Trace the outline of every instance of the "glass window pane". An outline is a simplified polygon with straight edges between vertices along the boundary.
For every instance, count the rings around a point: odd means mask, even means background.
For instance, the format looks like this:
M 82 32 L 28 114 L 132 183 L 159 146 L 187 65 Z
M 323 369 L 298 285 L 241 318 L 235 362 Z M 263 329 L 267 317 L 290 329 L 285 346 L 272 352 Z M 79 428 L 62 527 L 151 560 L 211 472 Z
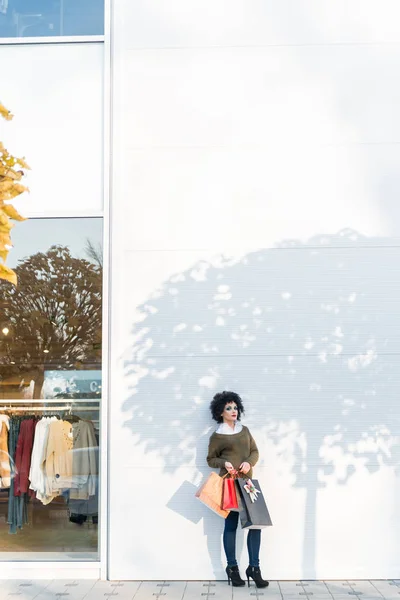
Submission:
M 1 101 L 15 116 L 11 122 L 0 121 L 0 139 L 9 151 L 16 156 L 25 156 L 31 168 L 26 179 L 31 194 L 21 196 L 15 200 L 15 206 L 25 216 L 97 214 L 102 210 L 103 202 L 103 45 L 99 43 L 87 44 L 48 44 L 23 46 L 4 46 L 0 48 L 2 73 Z
M 18 224 L 13 231 L 14 248 L 7 264 L 19 275 L 17 288 L 0 279 L 0 486 L 0 560 L 98 560 L 98 500 L 99 414 L 101 402 L 102 308 L 102 219 L 37 219 Z
M 7 38 L 70 36 L 104 35 L 104 0 L 0 0 L 0 37 Z

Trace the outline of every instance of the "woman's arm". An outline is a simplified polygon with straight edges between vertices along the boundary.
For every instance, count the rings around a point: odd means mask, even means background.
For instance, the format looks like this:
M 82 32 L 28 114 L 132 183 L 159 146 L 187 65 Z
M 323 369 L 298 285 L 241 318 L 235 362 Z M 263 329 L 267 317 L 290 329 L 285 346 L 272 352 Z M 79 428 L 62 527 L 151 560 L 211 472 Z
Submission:
M 225 464 L 225 459 L 219 457 L 219 445 L 217 440 L 211 436 L 209 443 L 207 459 L 207 463 L 210 468 L 224 468 Z
M 249 430 L 250 444 L 250 454 L 246 461 L 247 462 L 253 467 L 255 466 L 259 459 L 259 452 L 256 443 Z

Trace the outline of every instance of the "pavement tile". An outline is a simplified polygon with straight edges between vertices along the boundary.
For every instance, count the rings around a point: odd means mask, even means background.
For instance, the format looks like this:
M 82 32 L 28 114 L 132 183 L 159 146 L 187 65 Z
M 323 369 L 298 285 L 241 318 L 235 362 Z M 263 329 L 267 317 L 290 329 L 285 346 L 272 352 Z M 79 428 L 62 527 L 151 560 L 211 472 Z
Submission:
M 140 582 L 122 582 L 114 581 L 112 582 L 97 582 L 87 594 L 84 598 L 84 600 L 107 600 L 108 598 L 118 600 L 132 600 L 136 594 L 140 586 Z M 153 600 L 153 596 L 150 594 L 146 596 Z M 67 596 L 66 600 L 68 600 Z
M 373 588 L 375 588 L 375 592 L 373 592 L 369 595 L 374 595 L 379 596 L 380 593 L 386 598 L 400 598 L 400 587 L 394 584 L 387 581 L 377 580 L 371 580 L 370 582 Z
M 308 594 L 324 596 L 331 596 L 331 592 L 325 583 L 321 581 L 301 581 L 305 592 Z
M 294 600 L 295 598 L 309 600 L 400 600 L 400 580 L 385 580 L 301 581 L 271 581 L 269 588 L 257 589 L 252 580 L 250 587 L 235 588 L 228 585 L 227 581 L 134 581 L 128 582 L 112 581 L 70 580 L 3 580 L 0 584 L 0 600 L 16 599 L 21 600 L 208 600 Z
M 315 598 L 316 596 L 320 597 L 324 597 L 325 599 L 332 598 L 332 594 L 328 588 L 326 587 L 322 587 L 310 585 L 306 587 L 305 586 L 304 590 L 306 594 L 311 596 Z
M 329 592 L 333 594 L 335 597 L 340 595 L 342 596 L 346 596 L 354 590 L 347 581 L 325 581 L 326 586 Z
M 384 600 L 382 595 L 378 594 L 374 595 L 368 594 L 364 594 L 361 596 L 362 595 L 359 596 L 360 600 Z M 338 600 L 344 600 L 343 597 L 336 597 L 335 595 L 334 599 L 338 598 Z
M 304 596 L 301 597 L 305 599 L 305 600 L 309 599 L 310 600 L 333 600 L 333 596 L 330 594 L 320 594 L 317 592 L 312 592 L 308 595 Z M 347 599 L 345 600 L 351 600 L 351 596 L 349 599 L 345 598 Z M 342 600 L 344 600 L 343 597 Z
M 204 600 L 208 597 L 201 594 L 207 593 L 208 588 L 203 588 L 199 582 L 188 582 L 184 590 L 183 596 L 183 600 Z
M 164 581 L 162 580 L 153 581 L 145 581 L 139 582 L 140 584 L 138 589 L 136 595 L 144 593 L 150 591 L 160 591 L 164 585 Z M 120 583 L 124 583 L 122 582 L 117 582 Z
M 279 584 L 281 592 L 284 596 L 292 595 L 293 596 L 297 596 L 301 597 L 300 594 L 303 596 L 305 594 L 305 590 L 301 583 L 297 581 L 280 581 Z
M 6 580 L 1 580 L 0 584 L 1 586 L 1 590 L 12 590 L 20 588 L 27 588 L 25 589 L 32 588 L 35 584 L 35 587 L 39 587 L 44 590 L 52 581 L 45 581 L 23 580 L 14 580 L 4 579 Z
M 362 586 L 352 587 L 353 591 L 360 595 L 360 598 L 368 595 L 369 596 L 381 596 L 382 599 L 382 597 L 381 592 L 372 586 L 372 585 L 369 586 L 365 585 L 367 586 Z
M 400 583 L 396 580 L 370 580 L 369 582 L 375 587 L 378 589 L 383 588 L 388 588 L 386 587 L 393 588 L 400 588 Z
M 161 590 L 164 595 L 159 599 L 170 600 L 182 600 L 186 589 L 187 583 L 183 581 L 169 581 L 165 582 Z
M 36 596 L 32 597 L 36 600 L 83 600 L 86 596 L 84 592 L 81 594 L 71 595 L 67 592 L 62 591 L 58 592 L 53 592 L 46 590 L 44 590 Z M 15 596 L 16 599 L 20 597 Z
M 329 590 L 331 594 L 334 598 L 346 598 L 350 600 L 353 598 L 357 599 L 358 598 L 354 594 L 350 594 L 351 590 L 347 591 L 342 589 L 336 590 L 329 588 Z
M 3 597 L 8 599 L 15 598 L 31 599 L 37 597 L 40 593 L 44 592 L 51 581 L 44 581 L 10 580 L 1 581 L 1 593 L 0 598 L 3 600 Z
M 247 588 L 247 586 L 240 588 L 234 588 L 233 593 L 233 600 L 268 600 L 282 600 L 282 595 L 269 595 L 267 590 L 263 589 L 258 589 L 254 587 Z
M 281 589 L 278 582 L 276 581 L 270 581 L 268 588 L 266 588 L 266 592 L 267 591 L 269 596 L 277 595 L 280 596 L 281 594 Z M 267 576 L 266 575 L 262 575 L 265 576 L 267 579 Z M 260 590 L 258 591 L 262 591 L 264 590 Z
M 64 598 L 67 600 L 79 600 L 85 597 L 91 590 L 94 586 L 95 582 L 88 580 L 72 580 L 70 581 L 53 581 L 46 587 L 45 592 L 49 594 L 53 594 L 61 599 Z
M 356 590 L 361 590 L 366 593 L 371 592 L 373 596 L 375 591 L 376 593 L 376 589 L 370 581 L 349 581 L 349 583 L 353 589 L 353 590 L 358 591 Z
M 21 594 L 23 595 L 14 595 L 4 596 L 4 598 L 9 598 L 9 600 L 13 599 L 17 600 L 27 600 L 33 598 L 35 598 L 35 600 L 62 600 L 63 598 L 64 597 L 57 596 L 50 592 L 46 592 L 45 590 L 35 596 L 28 596 L 23 593 Z M 1 595 L 2 600 L 4 599 Z
M 235 598 L 245 600 L 243 599 L 254 600 L 255 597 L 254 594 L 257 591 L 252 587 L 248 587 L 246 582 L 246 585 L 243 587 L 232 587 L 232 595 L 234 600 Z
M 232 596 L 232 591 L 233 587 L 229 585 L 227 581 L 210 581 L 207 585 L 202 588 L 200 592 L 200 598 L 209 598 L 209 600 L 231 600 Z
M 205 598 L 208 594 L 210 587 L 210 581 L 189 581 L 186 586 L 184 598 L 194 597 L 199 598 Z

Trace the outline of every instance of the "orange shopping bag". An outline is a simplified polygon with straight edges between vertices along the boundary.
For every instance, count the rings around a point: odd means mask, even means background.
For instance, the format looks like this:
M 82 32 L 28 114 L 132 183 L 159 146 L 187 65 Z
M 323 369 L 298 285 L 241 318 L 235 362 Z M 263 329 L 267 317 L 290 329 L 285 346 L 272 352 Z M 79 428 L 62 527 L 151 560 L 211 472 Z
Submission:
M 199 500 L 220 516 L 224 518 L 228 517 L 229 511 L 221 508 L 222 503 L 222 499 L 224 478 L 219 476 L 216 472 L 212 472 L 202 486 L 197 491 L 195 495 Z

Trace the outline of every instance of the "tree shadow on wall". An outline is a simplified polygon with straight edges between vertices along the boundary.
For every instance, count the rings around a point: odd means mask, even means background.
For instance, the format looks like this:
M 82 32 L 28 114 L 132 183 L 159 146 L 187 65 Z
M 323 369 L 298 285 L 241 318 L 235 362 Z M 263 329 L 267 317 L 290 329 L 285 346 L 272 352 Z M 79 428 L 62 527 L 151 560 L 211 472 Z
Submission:
M 211 262 L 200 261 L 191 268 L 170 278 L 139 309 L 140 317 L 133 331 L 135 342 L 125 368 L 131 391 L 122 408 L 130 415 L 125 424 L 135 436 L 136 443 L 161 457 L 166 472 L 193 464 L 205 476 L 209 471 L 206 464 L 207 444 L 212 428 L 208 410 L 209 401 L 216 391 L 231 389 L 241 394 L 247 406 L 246 421 L 261 446 L 264 439 L 273 440 L 276 455 L 290 464 L 296 487 L 306 490 L 303 545 L 303 571 L 311 580 L 316 575 L 316 507 L 318 490 L 331 482 L 345 484 L 362 465 L 372 473 L 382 465 L 399 468 L 399 449 L 393 438 L 400 425 L 400 407 L 397 399 L 400 380 L 400 328 L 395 326 L 398 321 L 400 248 L 386 239 L 366 238 L 349 229 L 332 236 L 317 236 L 307 242 L 288 241 L 275 248 L 251 252 L 238 261 L 219 256 Z M 221 537 L 215 516 L 204 510 L 205 535 L 210 535 L 209 548 L 215 547 L 215 529 Z M 220 557 L 212 554 L 214 573 L 222 575 Z

